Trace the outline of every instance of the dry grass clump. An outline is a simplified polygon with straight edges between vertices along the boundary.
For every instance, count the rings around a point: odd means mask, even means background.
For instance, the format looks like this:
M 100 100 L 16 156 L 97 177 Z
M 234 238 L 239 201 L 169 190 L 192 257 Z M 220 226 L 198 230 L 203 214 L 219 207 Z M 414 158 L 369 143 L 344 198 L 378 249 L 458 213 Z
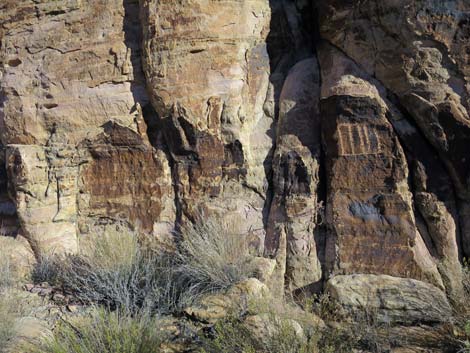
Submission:
M 470 263 L 468 259 L 464 259 L 462 266 L 462 275 L 463 292 L 461 297 L 453 297 L 452 303 L 454 308 L 453 313 L 452 322 L 441 329 L 440 333 L 442 337 L 442 345 L 449 351 L 460 353 L 470 353 Z
M 38 282 L 48 282 L 62 289 L 84 304 L 101 306 L 94 315 L 83 321 L 63 322 L 54 332 L 54 336 L 31 348 L 31 352 L 71 353 L 100 352 L 124 353 L 131 352 L 139 353 L 158 352 L 164 336 L 158 328 L 158 314 L 177 312 L 203 294 L 219 291 L 241 280 L 249 277 L 253 272 L 248 264 L 249 253 L 245 238 L 238 236 L 231 236 L 224 227 L 218 225 L 214 222 L 206 221 L 205 223 L 185 227 L 176 251 L 170 254 L 159 250 L 147 242 L 140 242 L 137 236 L 131 232 L 109 232 L 101 236 L 82 240 L 79 254 L 60 257 L 45 255 L 41 256 L 32 277 Z
M 18 304 L 13 295 L 10 287 L 13 285 L 13 277 L 10 264 L 5 254 L 0 254 L 0 353 L 7 352 L 15 336 L 14 328 L 16 321 L 20 318 L 20 314 Z
M 464 259 L 462 268 L 464 293 L 463 296 L 458 302 L 457 306 L 454 311 L 454 325 L 455 327 L 450 336 L 450 341 L 456 342 L 459 349 L 458 353 L 470 353 L 470 259 Z
M 15 324 L 20 317 L 20 313 L 18 310 L 18 304 L 15 298 L 9 293 L 1 292 L 0 303 L 0 353 L 4 353 L 8 351 L 9 348 L 13 342 L 15 337 Z
M 44 251 L 37 254 L 37 261 L 34 266 L 31 272 L 31 280 L 37 284 L 41 283 L 46 282 L 50 284 L 57 284 L 59 281 L 59 275 L 62 270 L 63 263 L 60 260 L 53 252 L 48 252 Z
M 246 353 L 256 352 L 265 353 L 351 353 L 358 342 L 349 330 L 328 328 L 319 317 L 303 310 L 293 302 L 287 302 L 274 299 L 269 301 L 251 300 L 245 309 L 236 312 L 225 319 L 217 322 L 207 336 L 201 339 L 202 345 L 201 352 L 206 353 L 224 352 L 229 353 L 239 352 Z
M 248 242 L 245 236 L 230 232 L 229 228 L 209 219 L 183 228 L 181 241 L 177 255 L 176 275 L 187 286 L 186 290 L 196 295 L 219 291 L 227 288 L 236 283 L 253 276 L 254 270 L 249 260 L 250 258 Z
M 250 276 L 253 272 L 248 260 L 249 255 L 245 237 L 232 235 L 223 227 L 209 220 L 203 223 L 185 227 L 183 231 L 178 249 L 172 254 L 154 248 L 151 242 L 140 242 L 138 236 L 131 232 L 115 231 L 91 238 L 84 238 L 80 244 L 80 252 L 75 255 L 68 255 L 62 258 L 47 254 L 40 256 L 38 263 L 33 272 L 33 278 L 37 283 L 46 282 L 63 289 L 85 304 L 100 304 L 110 308 L 137 312 L 143 307 L 154 312 L 165 313 L 173 312 L 191 303 L 200 295 L 224 289 L 237 282 Z
M 470 296 L 470 259 L 465 259 L 463 263 L 462 269 L 463 277 L 463 284 L 465 292 L 466 298 L 464 299 L 468 299 Z
M 69 321 L 63 321 L 55 329 L 52 337 L 48 337 L 41 342 L 31 345 L 28 350 L 31 353 L 89 353 L 93 352 L 112 353 L 156 353 L 161 351 L 160 345 L 167 340 L 159 324 L 159 319 L 142 312 L 130 316 L 128 312 L 117 311 L 113 312 L 103 308 L 98 308 L 86 317 L 79 317 Z
M 17 335 L 15 328 L 22 318 L 27 315 L 31 311 L 29 302 L 19 294 L 22 294 L 15 287 L 18 281 L 17 274 L 14 267 L 11 263 L 8 254 L 0 249 L 0 353 L 4 353 L 8 352 L 14 343 Z
M 299 332 L 293 324 L 288 320 L 280 318 L 272 314 L 268 314 L 266 325 L 270 328 L 261 334 L 255 330 L 240 317 L 232 316 L 218 322 L 214 326 L 211 333 L 207 336 L 201 338 L 201 353 L 233 353 L 237 352 L 244 353 L 321 353 L 318 349 L 318 336 L 316 332 L 307 330 L 303 332 Z
M 149 310 L 158 311 L 167 311 L 172 309 L 176 300 L 171 278 L 172 264 L 171 258 L 165 254 L 141 247 L 137 237 L 134 233 L 127 231 L 110 231 L 97 237 L 82 239 L 79 253 L 62 257 L 52 256 L 41 256 L 33 273 L 33 279 L 37 282 L 47 282 L 57 287 L 61 287 L 66 293 L 72 294 L 75 299 L 85 304 L 99 304 L 111 309 L 123 310 L 131 313 L 137 312 L 144 307 Z
M 3 289 L 11 287 L 14 283 L 14 277 L 9 257 L 5 256 L 5 255 L 0 253 L 0 291 L 4 290 Z

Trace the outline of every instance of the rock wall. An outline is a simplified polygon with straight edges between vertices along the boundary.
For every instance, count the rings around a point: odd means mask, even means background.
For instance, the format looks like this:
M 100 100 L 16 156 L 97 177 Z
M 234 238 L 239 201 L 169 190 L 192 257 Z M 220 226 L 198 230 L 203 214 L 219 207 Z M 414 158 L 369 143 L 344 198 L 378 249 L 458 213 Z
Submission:
M 140 0 L 2 0 L 0 4 L 0 216 L 3 235 L 17 238 L 24 246 L 26 238 L 34 250 L 76 251 L 78 238 L 113 227 L 127 227 L 171 242 L 181 224 L 212 216 L 229 225 L 229 231 L 247 237 L 258 254 L 277 260 L 270 285 L 277 293 L 308 293 L 330 288 L 355 288 L 352 279 L 361 274 L 359 287 L 396 285 L 406 289 L 417 280 L 421 287 L 457 296 L 461 289 L 460 260 L 470 254 L 470 123 L 469 66 L 470 6 L 466 1 L 415 0 L 411 1 L 275 0 Z
M 0 90 L 2 106 L 0 114 L 2 144 L 5 157 L 10 199 L 16 206 L 16 212 L 20 225 L 19 234 L 48 248 L 74 250 L 78 235 L 95 231 L 110 224 L 123 222 L 146 232 L 170 232 L 175 220 L 175 208 L 171 175 L 167 158 L 163 149 L 153 148 L 147 135 L 144 113 L 149 101 L 141 63 L 141 27 L 139 19 L 139 4 L 135 1 L 15 1 L 2 2 L 1 20 L 1 54 L 2 76 Z

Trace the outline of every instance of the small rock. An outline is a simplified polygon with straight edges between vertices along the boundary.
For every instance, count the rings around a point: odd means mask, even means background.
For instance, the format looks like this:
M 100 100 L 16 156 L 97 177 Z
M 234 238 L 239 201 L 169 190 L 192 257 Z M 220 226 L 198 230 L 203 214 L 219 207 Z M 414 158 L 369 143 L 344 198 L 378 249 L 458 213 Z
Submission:
M 255 278 L 250 278 L 236 284 L 227 291 L 227 295 L 234 301 L 239 301 L 242 299 L 248 300 L 251 299 L 266 299 L 270 297 L 270 292 L 267 286 L 259 280 Z
M 80 308 L 76 305 L 67 305 L 66 309 L 70 312 L 73 313 L 77 312 L 79 309 Z
M 198 321 L 206 323 L 214 323 L 219 320 L 227 316 L 228 311 L 232 305 L 232 301 L 227 296 L 223 295 L 210 295 L 203 298 L 197 303 L 185 309 L 184 312 L 190 317 Z
M 43 290 L 39 287 L 35 287 L 37 286 L 34 287 L 29 291 L 34 294 L 38 294 Z
M 296 321 L 292 319 L 285 319 L 281 318 L 274 314 L 264 313 L 265 314 L 252 315 L 247 317 L 244 322 L 247 328 L 257 337 L 262 340 L 273 336 L 277 334 L 280 327 L 290 327 L 295 334 L 298 339 L 302 340 L 306 339 L 304 332 L 301 325 Z
M 44 297 L 49 295 L 53 292 L 52 288 L 40 288 L 38 293 L 40 297 L 41 296 Z
M 250 266 L 252 266 L 255 274 L 255 277 L 264 283 L 268 282 L 272 275 L 276 266 L 276 260 L 262 257 L 255 257 L 250 260 Z
M 54 293 L 52 299 L 56 302 L 64 302 L 66 301 L 66 297 L 63 295 L 59 293 Z
M 48 316 L 51 317 L 57 316 L 60 315 L 61 312 L 59 308 L 57 307 L 53 307 L 49 308 L 48 312 Z
M 34 287 L 34 284 L 25 284 L 23 287 L 24 290 L 30 292 L 31 292 Z
M 16 333 L 16 337 L 14 341 L 12 353 L 21 353 L 25 351 L 21 349 L 22 344 L 30 342 L 33 340 L 50 335 L 51 332 L 46 321 L 31 317 L 26 317 L 18 321 L 14 328 Z

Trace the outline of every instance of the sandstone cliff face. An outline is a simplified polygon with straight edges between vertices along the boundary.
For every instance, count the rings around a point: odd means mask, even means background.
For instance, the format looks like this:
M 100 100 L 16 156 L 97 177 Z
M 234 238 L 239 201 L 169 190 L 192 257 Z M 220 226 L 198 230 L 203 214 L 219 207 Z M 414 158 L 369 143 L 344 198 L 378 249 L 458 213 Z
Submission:
M 277 260 L 270 286 L 278 292 L 319 291 L 325 286 L 346 299 L 348 291 L 359 293 L 365 288 L 398 285 L 407 290 L 418 280 L 418 291 L 429 291 L 448 309 L 440 292 L 456 295 L 461 289 L 459 260 L 470 255 L 470 102 L 469 67 L 470 5 L 465 1 L 398 1 L 188 0 L 64 0 L 58 1 L 0 0 L 0 217 L 5 235 L 27 240 L 34 249 L 76 250 L 78 237 L 112 227 L 129 227 L 171 242 L 175 228 L 201 217 L 215 217 L 230 225 L 230 231 L 247 237 L 257 253 Z M 361 274 L 360 282 L 351 284 L 355 274 Z
M 139 9 L 137 2 L 81 1 L 44 1 L 39 3 L 28 1 L 2 2 L 2 42 L 1 51 L 2 73 L 1 89 L 2 105 L 1 115 L 2 139 L 10 200 L 14 203 L 19 224 L 19 234 L 48 247 L 75 250 L 77 236 L 116 221 L 126 222 L 144 231 L 168 231 L 175 220 L 174 198 L 168 161 L 163 151 L 152 148 L 146 133 L 143 109 L 148 103 L 140 56 L 141 28 L 138 15 Z
M 216 214 L 221 220 L 226 219 L 233 227 L 233 232 L 246 233 L 251 230 L 262 242 L 264 230 L 262 214 L 268 190 L 268 182 L 264 164 L 270 157 L 270 150 L 273 144 L 271 130 L 274 123 L 270 99 L 270 63 L 267 49 L 266 38 L 269 32 L 270 14 L 269 3 L 263 0 L 255 1 L 218 1 L 182 2 L 151 0 L 141 2 L 141 16 L 143 24 L 143 60 L 145 74 L 152 104 L 156 111 L 172 163 L 175 188 L 175 196 L 181 221 L 192 219 L 198 214 Z

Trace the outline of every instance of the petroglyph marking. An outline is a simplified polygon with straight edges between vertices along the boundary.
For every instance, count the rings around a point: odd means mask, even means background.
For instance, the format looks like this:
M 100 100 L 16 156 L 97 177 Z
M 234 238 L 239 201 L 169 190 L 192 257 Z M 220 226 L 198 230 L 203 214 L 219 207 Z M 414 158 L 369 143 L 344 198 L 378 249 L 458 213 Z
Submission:
M 377 154 L 381 152 L 379 135 L 376 130 L 363 124 L 343 124 L 338 126 L 339 138 L 339 156 L 356 155 Z

